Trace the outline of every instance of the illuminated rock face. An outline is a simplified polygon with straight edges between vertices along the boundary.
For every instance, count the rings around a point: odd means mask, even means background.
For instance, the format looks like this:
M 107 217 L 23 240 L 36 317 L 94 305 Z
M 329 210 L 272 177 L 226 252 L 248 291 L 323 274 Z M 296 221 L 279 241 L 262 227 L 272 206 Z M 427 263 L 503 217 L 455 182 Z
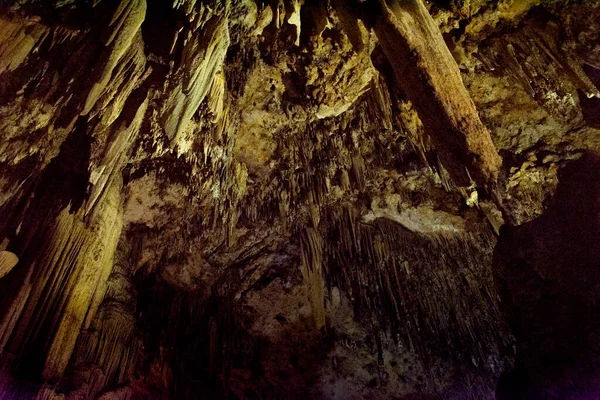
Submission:
M 483 399 L 513 395 L 507 388 L 518 387 L 523 398 L 559 391 L 564 398 L 593 395 L 598 338 L 595 295 L 599 286 L 595 249 L 597 226 L 596 158 L 582 153 L 600 149 L 598 123 L 600 60 L 600 6 L 597 2 L 504 0 L 436 1 L 405 0 L 333 1 L 176 0 L 0 1 L 0 397 L 10 399 L 384 398 Z M 581 363 L 561 362 L 570 357 Z

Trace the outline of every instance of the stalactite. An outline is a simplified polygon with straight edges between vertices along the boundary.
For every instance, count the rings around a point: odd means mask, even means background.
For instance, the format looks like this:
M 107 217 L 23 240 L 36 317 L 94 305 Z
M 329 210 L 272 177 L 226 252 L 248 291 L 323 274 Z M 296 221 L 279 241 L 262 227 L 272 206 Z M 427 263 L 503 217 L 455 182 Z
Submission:
M 432 148 L 430 141 L 425 132 L 425 129 L 416 111 L 410 102 L 406 101 L 399 101 L 397 106 L 399 109 L 395 115 L 397 124 L 401 127 L 402 131 L 409 141 L 425 165 L 430 165 L 426 155 Z
M 479 185 L 485 186 L 495 182 L 501 160 L 491 140 L 489 133 L 480 120 L 474 105 L 462 81 L 459 70 L 438 29 L 421 0 L 401 1 L 396 0 L 388 1 L 380 0 L 380 12 L 374 25 L 374 29 L 385 53 L 393 67 L 399 83 L 415 107 L 442 159 L 443 163 L 456 183 L 463 186 L 470 186 L 473 180 Z
M 590 80 L 583 70 L 583 60 L 576 56 L 568 53 L 558 45 L 561 34 L 561 28 L 557 22 L 552 20 L 547 21 L 533 18 L 527 22 L 527 26 L 517 32 L 503 35 L 497 38 L 489 38 L 489 43 L 482 47 L 477 56 L 483 63 L 487 70 L 507 77 L 519 84 L 552 115 L 576 125 L 581 123 L 582 115 L 579 107 L 577 90 L 581 90 L 588 97 L 600 97 L 600 92 Z
M 135 292 L 132 287 L 131 278 L 132 269 L 130 263 L 130 254 L 128 242 L 122 237 L 117 248 L 114 261 L 114 266 L 108 279 L 106 293 L 97 313 L 92 314 L 92 320 L 84 329 L 80 335 L 70 363 L 68 373 L 59 386 L 63 388 L 76 387 L 76 392 L 67 394 L 72 397 L 80 394 L 86 398 L 95 396 L 103 388 L 126 383 L 132 378 L 133 369 L 137 365 L 140 342 L 139 338 L 136 334 L 135 309 Z
M 80 329 L 88 312 L 95 312 L 90 307 L 93 296 L 97 288 L 107 276 L 112 266 L 112 256 L 120 230 L 120 184 L 118 180 L 112 183 L 105 193 L 100 210 L 87 228 L 83 222 L 81 213 L 71 214 L 66 210 L 58 215 L 54 229 L 49 233 L 44 246 L 41 250 L 43 255 L 38 262 L 28 267 L 30 271 L 7 313 L 2 326 L 3 352 L 15 356 L 18 365 L 29 365 L 27 360 L 32 358 L 32 369 L 37 361 L 43 363 L 43 375 L 46 380 L 55 381 L 61 377 L 72 351 Z M 31 354 L 35 351 L 41 353 Z
M 306 228 L 301 238 L 302 260 L 301 269 L 305 284 L 307 289 L 316 328 L 320 329 L 325 326 L 324 285 L 322 270 L 323 256 L 323 241 L 317 229 L 310 227 Z
M 360 154 L 353 157 L 352 161 L 352 165 L 355 178 L 359 189 L 364 188 L 366 180 L 366 171 L 364 161 Z
M 294 42 L 296 46 L 300 45 L 301 28 L 301 24 L 300 13 L 302 2 L 299 0 L 290 0 L 288 4 L 289 4 L 289 11 L 287 14 L 287 23 L 295 27 L 295 40 Z
M 349 9 L 351 3 L 340 0 L 332 0 L 332 5 L 339 19 L 341 25 L 352 44 L 356 52 L 361 52 L 365 46 L 365 42 L 364 38 L 366 31 L 362 23 L 356 16 L 354 10 Z
M 212 123 L 218 123 L 223 116 L 224 109 L 225 83 L 226 85 L 224 73 L 220 72 L 215 75 L 211 84 L 208 94 L 208 106 L 213 116 Z
M 102 62 L 98 64 L 98 69 L 92 72 L 95 76 L 95 80 L 87 96 L 83 110 L 82 115 L 88 114 L 103 93 L 112 77 L 114 70 L 127 52 L 140 28 L 145 18 L 146 10 L 146 0 L 126 0 L 119 4 L 114 13 L 111 21 L 109 27 L 112 31 L 109 35 L 104 43 L 106 48 L 101 56 Z
M 369 96 L 372 97 L 368 100 L 369 106 L 369 110 L 372 114 L 371 118 L 376 121 L 380 121 L 383 129 L 391 130 L 393 127 L 392 123 L 393 119 L 392 102 L 389 90 L 383 76 L 379 75 L 373 80 L 371 89 L 369 91 Z
M 94 317 L 106 290 L 106 284 L 112 268 L 112 258 L 121 229 L 121 172 L 146 110 L 143 96 L 129 96 L 146 77 L 145 58 L 139 30 L 145 15 L 145 1 L 124 2 L 114 11 L 112 21 L 106 31 L 105 50 L 91 76 L 94 84 L 86 98 L 80 98 L 74 110 L 83 109 L 85 114 L 95 114 L 104 110 L 103 118 L 92 126 L 82 117 L 77 122 L 75 132 L 69 133 L 69 126 L 65 131 L 68 135 L 58 159 L 49 164 L 42 176 L 50 179 L 40 185 L 29 185 L 36 193 L 20 215 L 21 221 L 14 220 L 6 227 L 15 230 L 11 245 L 25 255 L 23 262 L 9 279 L 16 284 L 11 294 L 6 294 L 11 305 L 3 311 L 1 351 L 12 358 L 12 368 L 33 376 L 40 373 L 47 382 L 56 382 L 61 379 L 73 350 L 81 328 L 87 327 Z M 75 42 L 74 47 L 79 61 L 85 62 L 86 49 Z M 92 178 L 78 170 L 74 177 L 69 169 L 83 165 L 92 170 Z M 59 186 L 51 188 L 53 180 L 64 181 L 64 193 Z M 88 178 L 92 185 L 89 198 L 84 198 Z M 100 144 L 91 148 L 88 135 L 94 136 Z M 37 224 L 42 224 L 45 228 L 39 231 Z M 60 39 L 62 35 L 55 35 L 52 40 Z M 15 196 L 13 202 L 22 202 Z
M 60 208 L 74 193 L 54 191 L 38 193 L 39 199 L 31 205 L 32 209 L 21 216 L 26 227 L 23 233 L 24 247 L 22 251 L 28 255 L 20 271 L 13 276 L 13 281 L 20 281 L 13 294 L 10 307 L 4 311 L 2 327 L 2 348 L 4 353 L 14 357 L 14 368 L 26 370 L 28 374 L 34 374 L 40 369 L 46 381 L 55 382 L 61 378 L 74 347 L 81 327 L 87 324 L 84 320 L 93 318 L 106 289 L 106 283 L 112 267 L 112 256 L 121 228 L 121 179 L 120 175 L 127 149 L 139 127 L 140 118 L 145 109 L 141 106 L 133 124 L 124 117 L 119 122 L 121 130 L 125 132 L 116 143 L 118 150 L 110 147 L 100 161 L 103 171 L 99 172 L 93 183 L 97 184 L 89 201 L 84 208 L 79 208 L 77 197 L 70 200 L 72 210 Z M 59 163 L 47 172 L 55 179 L 72 180 L 74 185 L 86 184 L 71 178 L 60 177 L 62 171 Z M 36 222 L 45 221 L 53 228 L 36 232 Z M 45 197 L 49 215 L 43 215 L 43 208 L 38 210 Z M 42 248 L 33 250 L 35 240 L 39 240 Z M 36 263 L 32 258 L 40 250 L 42 255 Z M 72 153 L 65 149 L 64 158 L 72 157 Z M 85 132 L 73 134 L 84 139 Z M 59 211 L 53 222 L 54 207 Z M 83 215 L 87 208 L 88 216 Z
M 104 153 L 99 157 L 98 164 L 92 171 L 90 179 L 92 186 L 91 192 L 86 207 L 86 214 L 92 213 L 98 201 L 102 196 L 107 187 L 115 179 L 119 179 L 118 175 L 120 175 L 130 153 L 132 145 L 136 140 L 142 121 L 147 109 L 147 102 L 145 99 L 141 105 L 127 104 L 133 108 L 137 106 L 136 111 L 131 121 L 121 119 L 117 120 L 117 127 L 113 128 L 115 132 L 110 143 L 106 148 Z
M 230 43 L 228 24 L 228 17 L 225 11 L 218 8 L 214 12 L 202 6 L 196 16 L 196 27 L 186 33 L 187 37 L 183 49 L 181 64 L 169 82 L 167 91 L 171 93 L 164 106 L 162 123 L 168 136 L 173 142 L 177 141 L 178 136 L 182 133 L 204 99 L 208 92 L 214 79 L 222 68 L 226 53 Z
M 77 263 L 82 263 L 84 267 L 81 271 L 80 280 L 75 283 L 65 306 L 63 319 L 56 329 L 56 340 L 50 346 L 46 360 L 43 375 L 46 380 L 53 381 L 60 379 L 66 367 L 85 317 L 89 311 L 93 315 L 95 310 L 89 310 L 96 287 L 103 283 L 112 267 L 112 259 L 121 230 L 121 218 L 120 179 L 115 179 L 111 185 L 106 190 L 105 199 L 93 222 L 92 228 L 96 236 L 90 243 L 86 243 L 79 252 Z
M 506 327 L 501 321 L 490 271 L 480 265 L 481 259 L 490 259 L 493 246 L 493 237 L 491 232 L 481 237 L 455 235 L 425 236 L 412 232 L 388 220 L 377 220 L 370 224 L 363 223 L 350 207 L 325 211 L 322 227 L 326 240 L 322 252 L 323 277 L 330 292 L 335 285 L 352 299 L 358 317 L 376 329 L 380 326 L 397 340 L 413 349 L 419 356 L 425 368 L 443 352 L 447 352 L 466 376 L 474 376 L 473 363 L 485 367 L 491 377 L 503 368 L 505 361 L 502 357 L 503 347 L 509 345 Z M 490 324 L 497 324 L 495 330 L 489 331 Z M 494 385 L 488 380 L 485 385 Z
M 0 278 L 4 277 L 7 274 L 16 266 L 19 260 L 17 256 L 13 253 L 9 251 L 0 251 Z
M 2 16 L 0 19 L 0 74 L 6 71 L 12 71 L 22 64 L 33 49 L 48 33 L 48 28 L 43 25 L 14 16 Z

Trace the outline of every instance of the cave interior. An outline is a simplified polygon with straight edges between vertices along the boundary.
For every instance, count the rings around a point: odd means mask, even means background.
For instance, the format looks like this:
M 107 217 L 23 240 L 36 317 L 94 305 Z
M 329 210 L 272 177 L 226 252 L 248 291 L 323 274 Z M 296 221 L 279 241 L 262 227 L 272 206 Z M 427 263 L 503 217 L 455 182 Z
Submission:
M 600 400 L 600 0 L 0 0 L 0 400 L 359 399 L 427 400 Z

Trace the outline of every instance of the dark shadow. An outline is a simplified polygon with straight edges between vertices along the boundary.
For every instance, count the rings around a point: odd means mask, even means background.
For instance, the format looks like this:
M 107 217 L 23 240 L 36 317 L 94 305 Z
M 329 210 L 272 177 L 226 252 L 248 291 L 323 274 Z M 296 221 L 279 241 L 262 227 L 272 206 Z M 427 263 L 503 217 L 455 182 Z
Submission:
M 559 185 L 554 198 L 544 215 L 530 222 L 517 227 L 502 227 L 494 256 L 494 273 L 502 303 L 517 341 L 517 351 L 514 369 L 503 374 L 498 382 L 497 399 L 600 399 L 600 154 L 588 153 L 570 163 L 559 172 Z

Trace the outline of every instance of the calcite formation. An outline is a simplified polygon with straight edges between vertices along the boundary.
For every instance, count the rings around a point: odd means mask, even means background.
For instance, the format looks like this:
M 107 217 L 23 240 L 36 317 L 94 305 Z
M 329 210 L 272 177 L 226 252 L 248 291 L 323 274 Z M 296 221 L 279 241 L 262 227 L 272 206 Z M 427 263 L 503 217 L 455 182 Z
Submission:
M 594 398 L 599 387 L 597 307 L 598 165 L 600 146 L 600 2 L 567 0 L 266 0 L 62 0 L 0 0 L 0 397 L 4 399 L 217 399 L 222 398 L 429 399 Z
M 486 129 L 481 122 L 474 105 L 462 81 L 457 65 L 443 39 L 441 33 L 421 1 L 392 1 L 379 1 L 378 14 L 375 18 L 374 30 L 403 90 L 413 104 L 437 148 L 442 162 L 454 180 L 462 186 L 468 186 L 471 182 L 481 186 L 490 185 L 495 182 L 501 161 Z

